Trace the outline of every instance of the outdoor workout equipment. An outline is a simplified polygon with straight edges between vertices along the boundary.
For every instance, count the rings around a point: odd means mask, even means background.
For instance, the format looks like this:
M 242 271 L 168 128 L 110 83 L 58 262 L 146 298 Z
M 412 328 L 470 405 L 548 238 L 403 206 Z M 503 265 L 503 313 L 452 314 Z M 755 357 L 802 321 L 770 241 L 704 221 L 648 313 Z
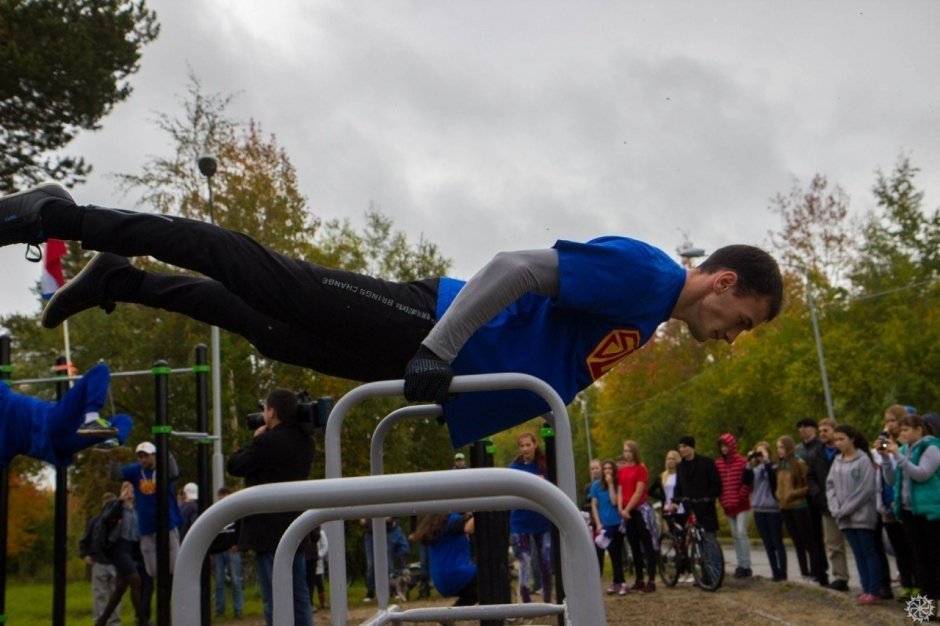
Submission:
M 219 531 L 232 520 L 252 514 L 312 509 L 301 515 L 283 536 L 275 556 L 273 583 L 275 624 L 290 623 L 293 609 L 290 563 L 303 536 L 322 522 L 332 545 L 343 546 L 345 541 L 342 519 L 373 518 L 376 586 L 380 610 L 367 624 L 440 619 L 496 619 L 504 617 L 563 616 L 566 623 L 600 625 L 606 624 L 596 569 L 594 548 L 575 502 L 574 463 L 570 427 L 563 402 L 549 385 L 531 376 L 519 374 L 489 374 L 454 378 L 450 392 L 464 393 L 482 390 L 525 389 L 543 396 L 554 413 L 548 416 L 558 434 L 557 473 L 562 489 L 529 474 L 508 469 L 479 469 L 461 474 L 461 480 L 455 483 L 453 471 L 347 478 L 341 478 L 340 431 L 347 410 L 368 398 L 402 395 L 403 381 L 385 381 L 359 386 L 338 401 L 326 426 L 325 441 L 327 479 L 265 485 L 243 490 L 214 505 L 190 528 L 179 554 L 174 585 L 174 620 L 177 625 L 194 623 L 189 617 L 195 601 L 185 583 Z M 527 507 L 547 516 L 560 531 L 561 576 L 572 591 L 572 601 L 565 604 L 492 605 L 401 610 L 388 604 L 388 575 L 384 516 L 472 509 L 495 510 Z M 439 416 L 439 405 L 418 405 L 397 410 L 380 422 L 374 433 L 371 452 L 372 473 L 382 472 L 382 444 L 389 429 L 401 419 Z M 345 559 L 343 550 L 330 550 L 332 624 L 346 624 Z
M 218 502 L 196 521 L 187 534 L 179 553 L 174 581 L 173 623 L 177 626 L 189 626 L 197 623 L 194 615 L 198 600 L 195 587 L 186 582 L 194 577 L 214 537 L 231 521 L 252 514 L 310 509 L 301 522 L 310 526 L 333 520 L 399 515 L 414 511 L 425 512 L 485 506 L 490 509 L 529 507 L 547 516 L 560 530 L 564 555 L 562 575 L 572 592 L 570 601 L 564 605 L 541 604 L 427 608 L 401 611 L 392 606 L 365 623 L 374 625 L 405 621 L 492 618 L 502 616 L 564 615 L 568 624 L 602 626 L 606 624 L 594 549 L 579 510 L 568 497 L 548 482 L 527 473 L 502 468 L 474 469 L 455 483 L 453 470 L 420 473 L 276 483 L 244 489 Z M 283 566 L 292 557 L 301 536 L 302 527 L 295 522 L 283 538 L 276 555 L 273 589 L 290 588 L 290 575 Z M 292 610 L 292 602 L 286 604 L 275 596 L 275 624 L 293 623 L 285 619 Z M 334 578 L 334 586 L 343 584 Z M 279 555 L 282 567 L 277 569 Z
M 168 463 L 168 436 L 175 435 L 194 440 L 199 444 L 211 444 L 213 439 L 207 434 L 208 411 L 207 378 L 209 371 L 206 346 L 200 344 L 196 349 L 196 363 L 195 367 L 171 369 L 164 361 L 155 362 L 153 369 L 127 372 L 111 372 L 111 378 L 147 375 L 154 376 L 155 394 L 155 423 L 152 430 L 158 457 L 158 467 L 166 467 Z M 54 532 L 53 602 L 52 621 L 53 626 L 65 626 L 65 606 L 67 547 L 67 466 L 56 467 L 56 482 Z M 157 626 L 169 626 L 170 612 L 169 556 L 167 496 L 168 484 L 165 472 L 157 472 L 157 608 Z M 168 376 L 175 373 L 196 373 L 196 401 L 197 429 L 204 432 L 176 433 L 168 423 Z M 5 622 L 6 561 L 8 525 L 9 474 L 7 468 L 0 467 L 0 623 Z M 10 349 L 11 337 L 3 334 L 0 338 L 0 377 L 10 385 L 55 383 L 59 400 L 67 392 L 71 381 L 78 380 L 80 376 L 61 376 L 13 380 Z M 200 445 L 198 449 L 198 475 L 197 482 L 202 493 L 210 494 L 208 446 Z M 208 624 L 210 619 L 209 590 L 209 570 L 205 567 L 201 580 L 202 611 L 193 614 L 200 615 L 202 624 Z M 67 373 L 69 367 L 63 356 L 56 360 L 56 371 Z M 205 509 L 209 498 L 203 497 L 200 501 L 200 511 Z

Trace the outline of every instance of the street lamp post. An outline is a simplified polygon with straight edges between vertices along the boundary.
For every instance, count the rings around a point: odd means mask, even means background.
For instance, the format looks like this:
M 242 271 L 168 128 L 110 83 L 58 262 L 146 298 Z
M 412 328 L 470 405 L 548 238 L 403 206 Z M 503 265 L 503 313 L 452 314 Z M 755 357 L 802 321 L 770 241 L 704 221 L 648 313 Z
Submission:
M 222 445 L 220 361 L 220 343 L 219 328 L 213 324 L 210 331 L 211 349 L 211 356 L 213 423 L 213 457 L 212 461 L 213 491 L 213 499 L 223 484 L 223 460 Z M 211 155 L 203 155 L 198 158 L 197 164 L 202 175 L 206 177 L 208 189 L 208 211 L 210 224 L 214 224 L 212 176 L 216 173 L 218 165 L 217 159 Z
M 814 297 L 813 298 L 812 285 L 808 266 L 803 268 L 805 280 L 806 297 L 811 316 L 811 320 L 818 359 L 825 400 L 827 409 L 827 414 L 830 419 L 835 420 L 833 404 L 829 383 L 823 348 Z

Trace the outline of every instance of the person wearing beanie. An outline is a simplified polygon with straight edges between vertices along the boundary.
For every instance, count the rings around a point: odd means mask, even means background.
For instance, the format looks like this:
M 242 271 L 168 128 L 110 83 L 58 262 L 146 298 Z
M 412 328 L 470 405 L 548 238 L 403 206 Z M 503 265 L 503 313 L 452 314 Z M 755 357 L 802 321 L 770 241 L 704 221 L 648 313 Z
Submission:
M 714 461 L 710 458 L 696 453 L 695 448 L 695 440 L 690 434 L 679 438 L 678 450 L 682 460 L 677 469 L 677 479 L 674 499 L 685 498 L 708 500 L 691 503 L 691 508 L 698 520 L 699 525 L 708 533 L 715 533 L 718 529 L 718 519 L 715 501 L 721 496 L 721 479 Z M 670 505 L 672 511 L 677 510 L 678 506 L 674 503 Z

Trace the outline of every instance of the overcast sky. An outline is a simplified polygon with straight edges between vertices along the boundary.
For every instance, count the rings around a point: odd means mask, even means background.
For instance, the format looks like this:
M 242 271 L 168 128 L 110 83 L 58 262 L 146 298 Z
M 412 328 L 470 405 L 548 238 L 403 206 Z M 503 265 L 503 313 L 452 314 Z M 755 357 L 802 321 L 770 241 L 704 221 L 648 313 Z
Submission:
M 771 196 L 820 172 L 849 192 L 855 213 L 870 210 L 876 169 L 890 170 L 903 150 L 922 171 L 918 181 L 931 208 L 940 202 L 940 36 L 940 2 L 772 2 L 743 1 L 671 2 L 425 1 L 149 0 L 163 25 L 159 40 L 144 49 L 140 72 L 130 79 L 135 93 L 102 121 L 102 130 L 81 135 L 66 152 L 84 156 L 96 168 L 88 183 L 72 192 L 79 202 L 134 208 L 136 198 L 117 195 L 111 173 L 136 173 L 148 157 L 169 152 L 168 139 L 153 127 L 156 111 L 178 116 L 190 67 L 208 92 L 237 94 L 229 113 L 241 120 L 255 119 L 287 149 L 312 212 L 326 219 L 348 217 L 357 225 L 372 201 L 415 241 L 422 233 L 454 261 L 454 275 L 466 278 L 499 250 L 550 246 L 558 238 L 582 240 L 605 234 L 628 234 L 674 252 L 684 233 L 707 252 L 731 242 L 765 244 L 778 219 L 767 210 Z M 20 245 L 0 250 L 0 313 L 39 311 L 29 288 L 39 277 L 39 267 L 25 262 Z

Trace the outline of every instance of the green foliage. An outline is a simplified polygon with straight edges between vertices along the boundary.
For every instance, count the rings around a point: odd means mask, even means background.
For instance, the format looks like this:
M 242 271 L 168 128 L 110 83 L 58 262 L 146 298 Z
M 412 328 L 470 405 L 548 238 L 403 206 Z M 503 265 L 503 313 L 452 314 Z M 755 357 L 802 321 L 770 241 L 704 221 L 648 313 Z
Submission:
M 50 178 L 70 184 L 82 181 L 92 168 L 82 158 L 49 155 L 67 145 L 80 131 L 98 128 L 98 121 L 132 93 L 127 78 L 139 69 L 140 48 L 156 38 L 159 32 L 156 14 L 148 9 L 145 0 L 5 0 L 0 5 L 0 140 L 4 148 L 0 155 L 0 192 L 5 193 Z
M 697 438 L 699 451 L 714 457 L 718 435 L 727 431 L 738 437 L 741 451 L 761 440 L 773 441 L 782 434 L 795 435 L 795 421 L 802 416 L 824 417 L 827 411 L 801 267 L 809 268 L 818 309 L 822 341 L 837 420 L 858 426 L 871 437 L 880 430 L 884 408 L 895 403 L 914 405 L 924 412 L 940 408 L 940 388 L 935 373 L 940 367 L 940 322 L 938 308 L 939 285 L 937 268 L 938 214 L 923 209 L 923 195 L 913 183 L 917 170 L 903 157 L 889 176 L 879 173 L 874 192 L 878 208 L 859 229 L 847 223 L 847 199 L 836 185 L 831 191 L 824 177 L 815 176 L 806 191 L 796 185 L 787 197 L 776 196 L 771 209 L 782 215 L 784 228 L 774 236 L 778 256 L 801 268 L 784 274 L 788 305 L 778 319 L 738 339 L 733 346 L 698 344 L 668 323 L 647 346 L 608 374 L 589 397 L 595 457 L 617 456 L 622 439 L 637 439 L 651 471 L 661 470 L 665 451 L 674 447 L 679 436 L 690 433 Z

